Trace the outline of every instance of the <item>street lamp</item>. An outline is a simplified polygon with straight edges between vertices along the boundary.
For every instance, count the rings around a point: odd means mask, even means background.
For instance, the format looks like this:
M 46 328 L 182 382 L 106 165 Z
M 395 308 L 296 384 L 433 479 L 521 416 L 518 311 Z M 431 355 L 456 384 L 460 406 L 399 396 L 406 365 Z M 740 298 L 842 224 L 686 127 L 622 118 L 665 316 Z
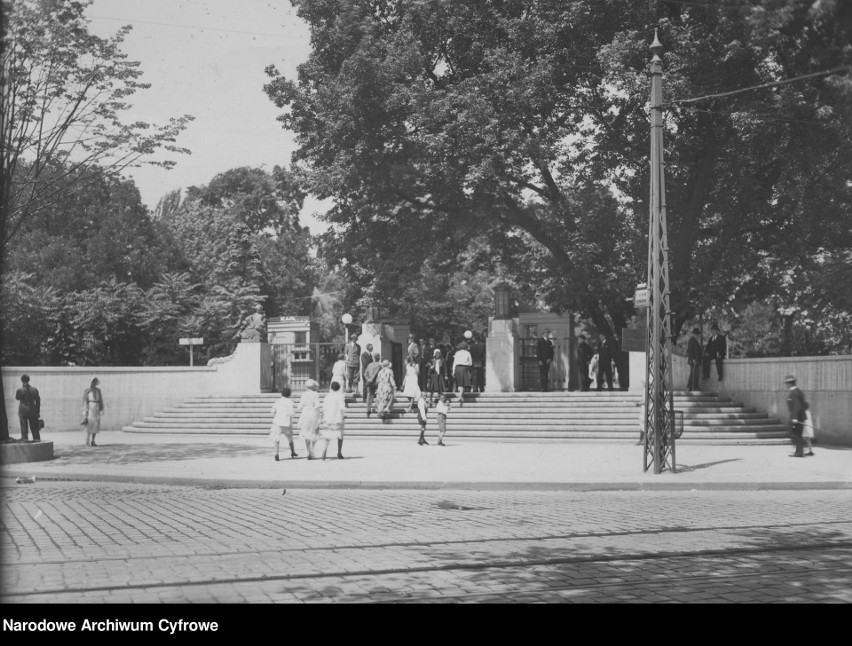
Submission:
M 348 329 L 348 325 L 352 323 L 352 316 L 348 313 L 344 313 L 341 318 L 342 323 L 343 322 L 345 330 L 345 343 L 348 344 L 349 333 Z

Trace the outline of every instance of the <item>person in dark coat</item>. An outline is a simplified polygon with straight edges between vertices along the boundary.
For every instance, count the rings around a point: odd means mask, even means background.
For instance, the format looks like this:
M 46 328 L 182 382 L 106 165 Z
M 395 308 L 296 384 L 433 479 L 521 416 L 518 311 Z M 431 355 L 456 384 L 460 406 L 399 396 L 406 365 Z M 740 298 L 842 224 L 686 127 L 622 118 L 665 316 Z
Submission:
M 713 323 L 711 327 L 711 335 L 706 345 L 703 361 L 703 378 L 707 380 L 710 376 L 710 363 L 715 360 L 718 381 L 723 381 L 723 362 L 727 353 L 726 337 L 720 333 L 718 323 Z
M 809 406 L 805 399 L 803 392 L 797 387 L 795 376 L 791 375 L 786 377 L 785 382 L 789 389 L 787 396 L 787 403 L 790 415 L 795 452 L 790 457 L 804 457 L 803 449 L 804 445 L 803 437 L 804 423 L 807 417 L 806 412 Z
M 700 391 L 700 386 L 699 371 L 702 364 L 702 357 L 703 353 L 700 341 L 699 342 L 700 329 L 695 327 L 689 340 L 687 350 L 687 357 L 690 370 L 687 387 L 688 391 Z
M 360 356 L 361 389 L 362 393 L 362 398 L 366 403 L 368 387 L 367 386 L 366 381 L 363 377 L 369 364 L 373 362 L 373 344 L 368 343 Z
M 477 339 L 471 344 L 470 351 L 472 358 L 472 370 L 471 374 L 472 382 L 472 392 L 484 392 L 485 378 L 486 344 L 481 339 Z
M 604 381 L 606 381 L 608 390 L 613 390 L 613 379 L 612 362 L 618 355 L 618 350 L 615 341 L 612 337 L 601 334 L 599 346 L 599 360 L 597 376 L 597 390 L 602 391 Z
M 18 414 L 20 423 L 21 433 L 21 441 L 28 441 L 28 426 L 34 441 L 40 441 L 39 419 L 40 417 L 40 396 L 38 390 L 30 385 L 30 377 L 26 374 L 21 376 L 22 387 L 16 390 L 16 398 L 19 402 Z
M 368 418 L 371 416 L 373 403 L 375 399 L 377 391 L 377 377 L 383 366 L 378 352 L 374 352 L 372 356 L 372 361 L 364 371 L 364 382 L 366 390 L 365 400 L 366 410 L 366 415 Z
M 548 389 L 548 384 L 550 367 L 554 357 L 555 351 L 553 344 L 549 337 L 549 330 L 545 329 L 536 344 L 536 357 L 538 362 L 541 392 L 546 392 Z
M 589 391 L 592 381 L 589 375 L 589 365 L 595 352 L 587 341 L 585 335 L 580 335 L 577 352 L 578 356 L 579 383 L 582 391 Z
M 419 375 L 420 381 L 419 386 L 421 390 L 425 392 L 428 388 L 430 366 L 434 353 L 435 347 L 434 339 L 430 338 L 428 343 L 423 339 L 420 340 L 420 356 Z

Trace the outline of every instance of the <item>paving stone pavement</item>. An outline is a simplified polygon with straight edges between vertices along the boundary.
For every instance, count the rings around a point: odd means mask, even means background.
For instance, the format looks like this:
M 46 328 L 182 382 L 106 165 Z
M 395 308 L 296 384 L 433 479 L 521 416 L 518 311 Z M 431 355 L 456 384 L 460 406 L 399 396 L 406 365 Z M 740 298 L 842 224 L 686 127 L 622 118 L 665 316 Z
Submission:
M 592 491 L 295 489 L 206 486 L 176 486 L 107 482 L 39 481 L 27 486 L 6 483 L 2 488 L 0 601 L 11 604 L 414 602 L 418 603 L 691 602 L 852 602 L 852 497 L 847 490 L 687 491 Z

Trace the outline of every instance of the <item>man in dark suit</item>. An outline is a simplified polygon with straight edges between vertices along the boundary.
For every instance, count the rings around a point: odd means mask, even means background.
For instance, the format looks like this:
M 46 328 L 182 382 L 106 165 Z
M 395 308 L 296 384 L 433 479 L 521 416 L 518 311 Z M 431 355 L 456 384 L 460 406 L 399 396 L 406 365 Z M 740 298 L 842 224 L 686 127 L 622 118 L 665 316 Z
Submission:
M 377 389 L 376 379 L 379 372 L 382 368 L 382 363 L 379 352 L 374 352 L 372 356 L 372 362 L 370 362 L 364 372 L 364 380 L 366 391 L 365 399 L 366 411 L 366 416 L 369 418 L 372 412 L 372 405 L 376 395 Z
M 431 361 L 432 361 L 435 347 L 434 340 L 430 338 L 428 344 L 425 339 L 420 339 L 419 374 L 419 386 L 422 391 L 428 391 L 428 379 Z
M 364 401 L 366 401 L 367 395 L 367 388 L 366 381 L 363 377 L 366 371 L 366 369 L 373 360 L 373 345 L 368 343 L 365 348 L 360 357 L 360 372 L 362 377 L 361 383 L 362 397 Z
M 39 421 L 40 415 L 40 396 L 38 390 L 30 385 L 30 377 L 26 374 L 21 376 L 22 387 L 16 390 L 16 400 L 20 401 L 18 413 L 21 431 L 21 441 L 28 441 L 28 426 L 34 441 L 40 441 Z
M 718 323 L 713 323 L 711 327 L 711 335 L 706 345 L 703 361 L 703 378 L 708 379 L 710 375 L 710 363 L 715 360 L 717 372 L 718 381 L 723 381 L 723 362 L 727 353 L 726 337 L 720 333 Z
M 548 391 L 548 377 L 551 364 L 554 357 L 555 351 L 553 344 L 549 337 L 549 330 L 545 329 L 538 340 L 536 346 L 536 355 L 539 367 L 540 385 L 542 393 Z
M 785 382 L 788 387 L 787 403 L 790 414 L 795 452 L 790 457 L 804 457 L 803 449 L 804 445 L 803 437 L 804 423 L 806 419 L 806 412 L 809 406 L 805 400 L 803 392 L 797 387 L 795 376 L 790 375 L 786 377 Z
M 600 334 L 598 371 L 597 374 L 597 390 L 602 391 L 604 381 L 606 381 L 608 390 L 613 390 L 613 379 L 612 362 L 618 355 L 619 351 L 613 337 L 602 334 Z
M 699 342 L 700 329 L 696 326 L 692 331 L 692 335 L 689 340 L 687 350 L 687 357 L 690 368 L 690 372 L 688 380 L 687 390 L 692 391 L 700 391 L 700 386 L 699 371 L 702 364 L 702 357 L 703 353 L 700 341 Z
M 589 376 L 589 365 L 592 359 L 594 352 L 591 346 L 587 341 L 584 335 L 579 335 L 578 354 L 579 383 L 582 391 L 588 391 L 592 382 Z
M 482 340 L 477 338 L 471 345 L 470 351 L 472 358 L 472 392 L 484 392 L 485 378 L 486 345 Z

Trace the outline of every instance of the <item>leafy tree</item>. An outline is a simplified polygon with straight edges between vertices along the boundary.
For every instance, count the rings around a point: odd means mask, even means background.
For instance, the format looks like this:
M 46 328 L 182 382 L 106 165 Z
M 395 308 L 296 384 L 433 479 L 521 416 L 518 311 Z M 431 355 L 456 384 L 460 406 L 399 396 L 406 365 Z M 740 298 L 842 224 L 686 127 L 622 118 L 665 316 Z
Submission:
M 149 86 L 139 80 L 142 73 L 136 62 L 128 61 L 120 46 L 130 27 L 122 27 L 114 37 L 105 40 L 89 33 L 85 12 L 92 0 L 2 0 L 2 47 L 0 51 L 3 90 L 0 117 L 0 255 L 5 255 L 6 248 L 30 216 L 66 198 L 69 193 L 85 191 L 90 179 L 98 182 L 101 173 L 93 171 L 96 165 L 113 174 L 147 159 L 151 163 L 170 168 L 174 160 L 151 156 L 159 150 L 182 154 L 188 151 L 175 145 L 175 139 L 193 117 L 186 115 L 171 120 L 165 126 L 154 128 L 143 122 L 125 123 L 122 119 L 130 95 Z
M 298 13 L 311 26 L 313 51 L 293 81 L 270 67 L 266 93 L 283 112 L 280 122 L 298 135 L 299 147 L 294 159 L 305 167 L 311 192 L 336 201 L 326 218 L 337 227 L 325 251 L 331 262 L 354 275 L 369 276 L 375 296 L 391 303 L 400 299 L 398 271 L 406 266 L 414 276 L 427 256 L 455 257 L 474 234 L 489 233 L 500 256 L 520 274 L 538 274 L 539 293 L 552 307 L 581 309 L 601 332 L 623 327 L 634 313 L 623 299 L 646 274 L 648 193 L 648 42 L 656 25 L 665 48 L 667 190 L 675 327 L 714 304 L 725 303 L 735 291 L 741 308 L 780 284 L 758 280 L 760 258 L 774 258 L 793 266 L 821 250 L 849 247 L 850 85 L 848 77 L 820 73 L 851 64 L 852 9 L 848 3 L 769 0 L 757 3 L 651 3 L 628 0 L 505 2 L 426 0 L 395 2 L 303 0 Z M 689 103 L 675 101 L 764 84 L 766 88 Z M 803 75 L 796 83 L 774 83 Z

